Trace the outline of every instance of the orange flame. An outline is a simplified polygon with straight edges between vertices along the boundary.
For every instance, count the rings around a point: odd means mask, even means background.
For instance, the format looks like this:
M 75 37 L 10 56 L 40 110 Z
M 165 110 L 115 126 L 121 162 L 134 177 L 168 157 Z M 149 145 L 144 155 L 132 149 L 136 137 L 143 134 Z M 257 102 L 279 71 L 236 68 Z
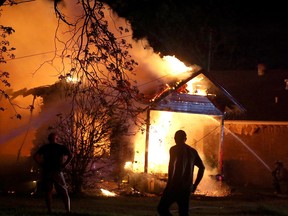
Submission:
M 193 69 L 193 67 L 189 67 L 187 66 L 182 62 L 174 56 L 165 56 L 164 55 L 163 60 L 166 62 L 167 66 L 172 74 L 176 75 L 179 74 L 189 71 L 192 71 Z

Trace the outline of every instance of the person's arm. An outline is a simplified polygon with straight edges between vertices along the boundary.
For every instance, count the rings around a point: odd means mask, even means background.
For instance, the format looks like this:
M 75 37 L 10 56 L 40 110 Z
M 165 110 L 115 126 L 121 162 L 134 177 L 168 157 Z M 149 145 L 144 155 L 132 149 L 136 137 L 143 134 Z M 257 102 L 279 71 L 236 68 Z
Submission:
M 68 150 L 67 157 L 67 158 L 63 164 L 63 168 L 64 168 L 70 163 L 73 158 L 73 154 L 69 151 Z
M 172 179 L 175 169 L 174 171 L 175 156 L 172 150 L 170 148 L 169 152 L 169 156 L 171 157 L 169 157 L 168 172 L 168 180 L 171 179 Z
M 205 168 L 204 165 L 199 167 L 197 168 L 199 168 L 198 171 L 196 179 L 193 185 L 194 189 L 195 187 L 195 190 L 201 181 L 204 175 Z
M 39 151 L 36 151 L 33 156 L 34 161 L 38 164 L 41 165 L 43 161 L 42 157 L 41 156 L 39 153 Z
M 171 183 L 174 175 L 175 170 L 173 169 L 175 169 L 174 165 L 175 159 L 175 154 L 174 154 L 172 149 L 170 147 L 169 154 L 170 157 L 169 158 L 168 173 L 168 177 L 166 187 L 166 189 L 170 189 L 172 187 Z
M 193 185 L 192 192 L 194 193 L 196 190 L 204 175 L 205 167 L 202 161 L 199 156 L 200 155 L 197 155 L 197 159 L 195 164 L 198 168 L 197 176 Z

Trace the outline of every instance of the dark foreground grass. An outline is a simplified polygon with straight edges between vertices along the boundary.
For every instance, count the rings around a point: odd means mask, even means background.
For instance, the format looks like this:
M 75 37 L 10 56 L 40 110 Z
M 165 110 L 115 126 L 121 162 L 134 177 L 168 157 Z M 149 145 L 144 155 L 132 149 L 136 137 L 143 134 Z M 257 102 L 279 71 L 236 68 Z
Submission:
M 270 194 L 250 194 L 246 195 L 237 195 L 226 197 L 217 197 L 195 196 L 191 197 L 190 215 L 225 216 L 268 216 L 277 215 L 281 216 L 288 215 L 288 201 L 287 197 L 281 197 Z M 71 208 L 72 212 L 68 215 L 75 216 L 143 216 L 157 216 L 156 207 L 160 198 L 161 197 L 97 197 L 87 196 L 75 197 L 71 196 Z M 0 198 L 0 215 L 34 216 L 38 215 L 43 216 L 47 215 L 43 199 L 43 197 L 39 197 L 2 195 Z M 53 207 L 54 213 L 51 215 L 65 215 L 65 213 L 62 202 L 58 197 L 54 197 L 53 202 Z M 173 215 L 178 215 L 176 206 L 175 204 L 172 208 Z

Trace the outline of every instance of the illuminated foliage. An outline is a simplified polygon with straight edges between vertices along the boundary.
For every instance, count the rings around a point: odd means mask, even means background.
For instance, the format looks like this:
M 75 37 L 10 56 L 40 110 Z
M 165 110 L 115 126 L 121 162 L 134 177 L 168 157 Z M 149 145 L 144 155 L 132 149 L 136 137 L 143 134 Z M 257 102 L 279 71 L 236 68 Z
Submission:
M 137 117 L 141 109 L 136 106 L 136 98 L 139 98 L 138 90 L 131 77 L 134 76 L 133 69 L 137 62 L 134 61 L 129 54 L 129 50 L 133 47 L 123 39 L 118 39 L 109 29 L 109 24 L 105 17 L 105 7 L 101 2 L 97 1 L 83 0 L 79 1 L 83 14 L 74 22 L 65 18 L 67 17 L 59 8 L 55 0 L 55 10 L 60 22 L 64 22 L 69 28 L 69 32 L 70 38 L 64 41 L 59 38 L 56 33 L 56 40 L 64 48 L 60 56 L 63 58 L 63 69 L 60 79 L 69 82 L 66 94 L 66 99 L 70 101 L 71 106 L 71 110 L 66 110 L 59 114 L 59 120 L 54 128 L 61 133 L 62 142 L 67 144 L 73 151 L 75 157 L 71 164 L 71 169 L 69 175 L 74 192 L 80 192 L 82 187 L 85 182 L 85 177 L 91 173 L 91 165 L 100 158 L 105 156 L 109 156 L 110 142 L 111 136 L 116 136 L 113 132 L 117 131 L 119 136 L 127 131 L 130 124 L 137 123 Z M 117 30 L 120 34 L 129 30 L 121 27 Z M 67 71 L 68 65 L 70 65 L 69 73 Z M 114 130 L 117 126 L 118 130 Z
M 58 114 L 58 119 L 51 130 L 56 130 L 60 136 L 60 142 L 65 144 L 73 151 L 74 157 L 69 168 L 68 176 L 72 191 L 76 193 L 81 192 L 83 187 L 87 186 L 89 179 L 88 177 L 93 175 L 96 171 L 95 164 L 101 160 L 107 160 L 110 156 L 110 150 L 111 136 L 118 136 L 114 132 L 116 127 L 121 133 L 126 131 L 129 124 L 128 120 L 130 117 L 120 109 L 111 105 L 107 106 L 109 103 L 109 93 L 104 88 L 101 95 L 96 92 L 100 89 L 88 90 L 83 89 L 75 95 L 74 91 L 78 88 L 77 85 L 65 82 L 57 83 L 59 91 L 57 91 L 58 96 L 64 88 L 67 95 L 65 98 L 67 104 L 73 103 L 73 110 L 67 109 L 67 112 L 62 112 Z M 107 95 L 105 101 L 103 100 L 102 94 Z M 54 98 L 52 94 L 51 97 L 55 103 Z M 111 162 L 108 166 L 112 166 Z M 103 169 L 103 162 L 101 166 Z
M 16 57 L 15 56 L 12 52 L 16 49 L 15 48 L 11 46 L 8 37 L 16 31 L 11 27 L 0 25 L 0 65 L 5 64 L 8 59 L 12 59 Z M 9 94 L 8 95 L 7 90 L 11 85 L 9 81 L 9 72 L 7 71 L 2 70 L 0 66 L 0 110 L 3 111 L 7 108 L 4 107 L 5 102 L 8 101 L 8 102 L 14 110 L 16 118 L 21 119 L 21 115 L 18 113 L 16 111 L 13 103 L 11 102 Z M 1 8 L 0 10 L 0 17 L 1 15 Z

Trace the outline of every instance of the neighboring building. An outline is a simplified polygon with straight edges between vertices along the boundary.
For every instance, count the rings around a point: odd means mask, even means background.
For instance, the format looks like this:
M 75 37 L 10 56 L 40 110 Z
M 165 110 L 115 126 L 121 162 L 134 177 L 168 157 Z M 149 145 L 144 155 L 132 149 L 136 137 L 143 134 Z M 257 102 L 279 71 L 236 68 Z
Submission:
M 288 70 L 261 71 L 261 67 L 256 71 L 213 71 L 214 78 L 219 81 L 223 87 L 241 103 L 247 111 L 243 117 L 235 116 L 225 121 L 225 132 L 223 150 L 224 173 L 226 181 L 232 185 L 272 188 L 272 184 L 271 171 L 274 167 L 274 161 L 279 160 L 284 161 L 284 165 L 288 166 L 288 142 Z
M 265 73 L 258 74 L 257 70 L 253 71 L 217 71 L 211 72 L 211 74 L 215 80 L 216 80 L 235 98 L 244 106 L 247 111 L 246 115 L 242 119 L 248 120 L 259 121 L 288 121 L 288 70 L 277 70 L 265 71 Z M 240 118 L 232 118 L 237 120 Z

